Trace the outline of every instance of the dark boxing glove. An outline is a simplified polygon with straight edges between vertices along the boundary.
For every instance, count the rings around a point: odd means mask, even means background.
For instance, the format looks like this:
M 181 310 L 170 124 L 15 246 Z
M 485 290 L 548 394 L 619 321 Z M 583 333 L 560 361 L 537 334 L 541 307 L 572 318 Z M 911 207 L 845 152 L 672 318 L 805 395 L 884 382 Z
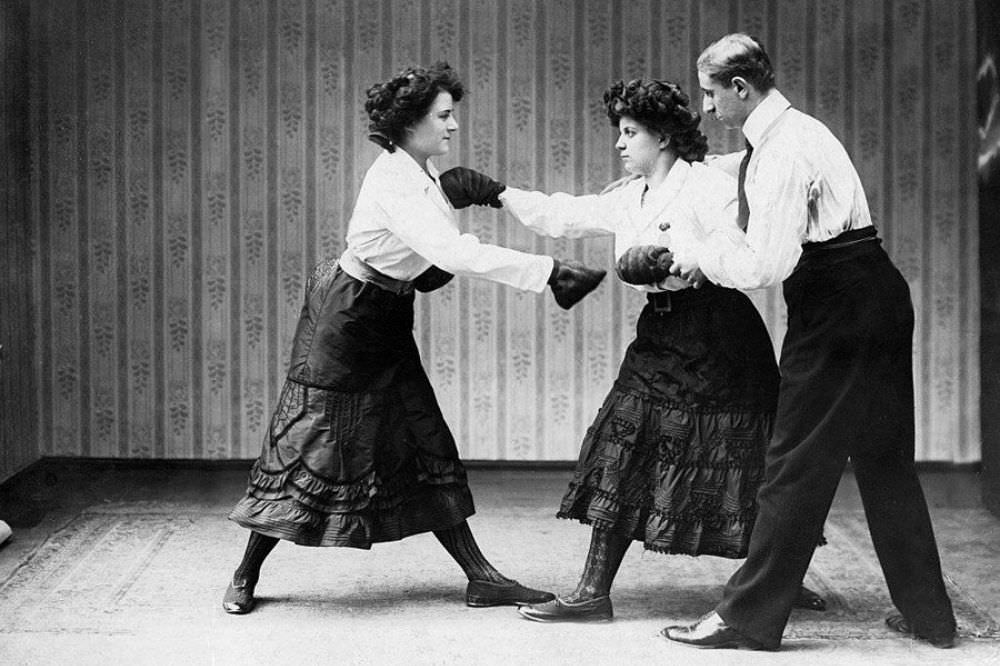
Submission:
M 413 280 L 413 285 L 416 290 L 422 292 L 429 292 L 441 288 L 451 281 L 454 275 L 436 266 L 432 265 Z
M 660 246 L 648 245 L 630 247 L 619 259 L 616 266 L 616 271 L 621 280 L 629 284 L 641 285 L 652 284 L 659 282 L 670 276 L 670 267 L 673 259 L 672 254 L 668 248 Z
M 606 271 L 601 269 L 591 269 L 578 262 L 570 260 L 564 261 L 554 260 L 553 270 L 548 282 L 558 305 L 564 309 L 569 309 L 597 287 L 606 275 Z
M 464 208 L 470 205 L 488 205 L 495 208 L 501 208 L 502 204 L 497 197 L 506 189 L 505 185 L 477 171 L 464 167 L 455 167 L 440 174 L 439 180 L 442 190 L 456 209 Z

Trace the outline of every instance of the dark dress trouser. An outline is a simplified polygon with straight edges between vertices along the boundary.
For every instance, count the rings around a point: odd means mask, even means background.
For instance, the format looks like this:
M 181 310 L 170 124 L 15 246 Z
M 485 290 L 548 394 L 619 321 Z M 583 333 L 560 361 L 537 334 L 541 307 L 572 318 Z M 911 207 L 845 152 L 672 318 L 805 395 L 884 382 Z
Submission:
M 758 494 L 759 511 L 746 561 L 732 576 L 716 609 L 726 623 L 768 648 L 777 648 L 848 458 L 853 466 L 873 542 L 893 602 L 921 636 L 951 635 L 956 625 L 942 577 L 938 552 L 924 496 L 914 466 L 914 414 L 912 361 L 913 312 L 908 285 L 882 249 L 873 228 L 847 232 L 827 243 L 807 244 L 795 272 L 783 284 L 788 313 L 788 326 L 779 363 L 781 380 L 775 430 L 767 452 L 765 482 Z

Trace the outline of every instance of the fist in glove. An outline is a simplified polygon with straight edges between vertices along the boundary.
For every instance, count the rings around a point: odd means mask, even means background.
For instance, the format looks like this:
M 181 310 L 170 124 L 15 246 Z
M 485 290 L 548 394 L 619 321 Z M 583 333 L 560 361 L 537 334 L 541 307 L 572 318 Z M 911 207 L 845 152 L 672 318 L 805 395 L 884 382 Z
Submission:
M 480 172 L 464 167 L 455 167 L 440 174 L 439 180 L 442 190 L 456 209 L 464 208 L 470 205 L 487 205 L 497 208 L 503 206 L 497 197 L 506 189 L 505 185 Z
M 445 286 L 455 275 L 436 266 L 432 265 L 413 280 L 413 285 L 416 290 L 422 292 L 429 292 Z
M 671 275 L 670 268 L 673 260 L 673 256 L 669 249 L 661 246 L 647 245 L 630 247 L 619 259 L 616 266 L 616 271 L 621 280 L 626 283 L 638 285 L 653 284 L 663 280 Z
M 569 260 L 565 261 L 554 260 L 554 267 L 548 282 L 558 305 L 564 309 L 569 309 L 598 286 L 606 274 L 605 270 L 589 268 L 578 262 Z

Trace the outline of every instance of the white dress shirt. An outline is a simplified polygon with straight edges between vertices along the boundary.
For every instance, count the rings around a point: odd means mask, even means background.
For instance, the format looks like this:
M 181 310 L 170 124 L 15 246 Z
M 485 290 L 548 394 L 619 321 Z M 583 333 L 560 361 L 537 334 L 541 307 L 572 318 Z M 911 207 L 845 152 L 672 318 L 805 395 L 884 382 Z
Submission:
M 521 289 L 542 292 L 553 269 L 553 258 L 482 243 L 475 236 L 460 232 L 455 212 L 438 185 L 436 168 L 428 162 L 430 177 L 406 151 L 398 149 L 393 152 L 383 151 L 366 172 L 347 231 L 345 252 L 350 252 L 380 273 L 399 280 L 411 281 L 433 264 L 446 271 L 459 275 L 484 278 Z
M 521 223 L 538 233 L 554 237 L 576 238 L 611 233 L 615 238 L 614 256 L 616 261 L 632 246 L 653 245 L 692 250 L 697 242 L 705 240 L 710 232 L 720 227 L 729 227 L 737 231 L 736 180 L 722 171 L 710 168 L 702 163 L 691 163 L 678 159 L 671 168 L 663 182 L 653 190 L 647 191 L 644 179 L 637 178 L 606 194 L 575 196 L 564 193 L 548 194 L 509 187 L 499 196 L 503 204 Z M 659 283 L 651 285 L 628 285 L 641 291 L 679 290 L 691 286 L 686 280 L 672 276 Z M 662 232 L 659 224 L 670 221 L 670 228 Z
M 746 233 L 714 232 L 698 249 L 695 255 L 699 266 L 708 279 L 718 284 L 748 290 L 779 284 L 791 274 L 800 256 L 802 243 L 828 240 L 847 230 L 872 226 L 871 216 L 861 181 L 844 147 L 822 122 L 791 107 L 787 99 L 778 90 L 772 90 L 750 114 L 743 125 L 743 133 L 754 149 L 747 167 L 745 190 L 750 214 Z M 731 173 L 738 161 L 732 156 L 724 156 L 712 164 Z

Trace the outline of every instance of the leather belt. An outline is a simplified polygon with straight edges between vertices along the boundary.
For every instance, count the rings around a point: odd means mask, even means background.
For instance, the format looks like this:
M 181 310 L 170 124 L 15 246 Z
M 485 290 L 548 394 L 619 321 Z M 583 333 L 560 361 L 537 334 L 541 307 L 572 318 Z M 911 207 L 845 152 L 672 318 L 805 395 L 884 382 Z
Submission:
M 678 311 L 700 306 L 713 302 L 715 297 L 720 293 L 721 289 L 718 285 L 706 281 L 702 286 L 696 289 L 691 287 L 673 291 L 669 290 L 658 292 L 651 292 L 647 294 L 647 301 L 655 313 L 659 314 Z
M 341 256 L 338 263 L 344 272 L 360 281 L 372 284 L 385 291 L 399 295 L 403 295 L 413 291 L 413 285 L 412 281 L 399 280 L 380 273 L 355 255 L 350 249 L 346 249 Z

